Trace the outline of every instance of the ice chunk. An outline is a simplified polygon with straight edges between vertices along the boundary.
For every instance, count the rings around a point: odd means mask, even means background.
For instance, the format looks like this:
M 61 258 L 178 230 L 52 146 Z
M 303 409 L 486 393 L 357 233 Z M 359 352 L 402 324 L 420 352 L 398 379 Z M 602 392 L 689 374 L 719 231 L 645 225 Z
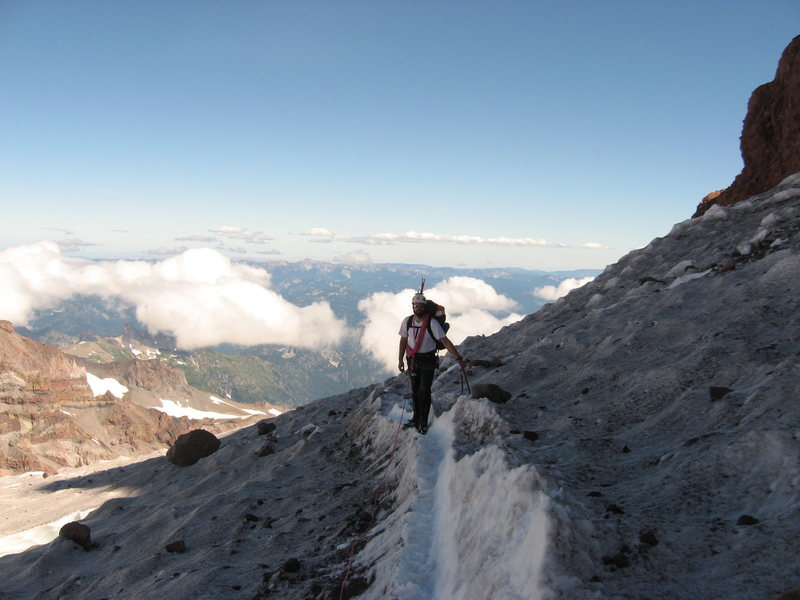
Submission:
M 711 268 L 707 270 L 702 272 L 696 273 L 692 273 L 684 275 L 675 279 L 666 289 L 671 289 L 695 279 L 701 278 L 711 272 Z
M 683 260 L 674 266 L 664 275 L 668 278 L 681 276 L 686 273 L 687 268 L 694 267 L 693 261 L 689 260 Z
M 800 277 L 800 256 L 794 254 L 790 254 L 776 263 L 760 278 L 762 285 L 782 285 L 790 281 Z M 785 250 L 781 252 L 789 252 Z
M 703 214 L 702 218 L 707 219 L 726 219 L 728 215 L 727 210 L 718 204 L 714 204 Z
M 781 219 L 776 213 L 771 213 L 763 218 L 760 224 L 762 228 L 769 228 Z

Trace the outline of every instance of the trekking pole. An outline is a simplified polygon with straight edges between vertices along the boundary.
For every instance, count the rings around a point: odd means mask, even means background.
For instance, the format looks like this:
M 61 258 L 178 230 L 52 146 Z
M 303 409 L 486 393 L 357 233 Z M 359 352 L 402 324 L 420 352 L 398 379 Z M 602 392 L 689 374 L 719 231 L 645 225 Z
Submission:
M 468 392 L 471 396 L 471 391 L 466 371 L 464 368 L 461 368 L 461 374 L 460 372 L 461 380 L 461 391 L 463 395 L 465 384 Z

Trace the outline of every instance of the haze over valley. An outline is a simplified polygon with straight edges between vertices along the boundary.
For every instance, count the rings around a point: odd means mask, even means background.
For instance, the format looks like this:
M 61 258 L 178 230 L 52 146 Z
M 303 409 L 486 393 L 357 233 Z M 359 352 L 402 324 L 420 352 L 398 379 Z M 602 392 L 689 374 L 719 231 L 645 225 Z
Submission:
M 156 359 L 183 370 L 192 385 L 241 402 L 270 402 L 284 406 L 299 406 L 313 399 L 380 381 L 396 367 L 396 337 L 400 318 L 410 311 L 412 288 L 425 276 L 431 297 L 446 307 L 455 343 L 471 335 L 488 335 L 590 280 L 598 271 L 555 272 L 493 269 L 471 270 L 403 265 L 346 265 L 306 261 L 298 263 L 277 262 L 258 267 L 233 263 L 213 251 L 191 254 L 151 263 L 82 261 L 65 257 L 52 248 L 37 247 L 0 252 L 0 265 L 12 271 L 20 286 L 5 298 L 27 298 L 26 324 L 15 323 L 15 330 L 93 361 L 139 357 Z M 113 279 L 127 269 L 145 270 L 148 274 L 132 282 Z M 36 287 L 46 272 L 63 272 L 61 281 L 51 279 L 46 294 Z M 11 255 L 25 251 L 41 260 L 38 271 Z M 251 321 L 264 315 L 271 326 L 253 326 Z M 322 328 L 327 336 L 305 335 L 306 330 Z M 254 273 L 268 290 L 244 278 Z M 206 261 L 221 265 L 219 273 L 211 274 Z M 79 284 L 89 271 L 94 274 L 91 283 Z M 309 311 L 326 316 L 324 321 L 314 321 Z M 100 286 L 98 273 L 104 273 L 106 289 Z M 213 346 L 195 347 L 203 341 L 217 342 Z

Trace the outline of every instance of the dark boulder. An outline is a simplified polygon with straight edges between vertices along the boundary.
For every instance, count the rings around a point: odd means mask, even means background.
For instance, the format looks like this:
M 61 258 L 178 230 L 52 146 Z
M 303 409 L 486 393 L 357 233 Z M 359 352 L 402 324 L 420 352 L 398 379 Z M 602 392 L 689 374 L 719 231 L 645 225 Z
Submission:
M 298 572 L 301 566 L 300 561 L 295 557 L 290 558 L 282 565 L 281 570 L 285 572 Z
M 609 567 L 613 567 L 617 569 L 621 569 L 626 568 L 630 566 L 630 559 L 623 553 L 622 552 L 612 555 L 607 555 L 602 557 L 603 564 Z
M 165 550 L 170 553 L 184 553 L 186 550 L 186 546 L 184 540 L 177 540 L 167 544 L 166 543 Z
M 269 419 L 265 419 L 260 421 L 256 424 L 258 433 L 258 435 L 265 435 L 271 433 L 276 430 L 276 424 Z
M 734 391 L 730 388 L 722 386 L 711 386 L 709 389 L 709 394 L 711 401 L 716 401 L 722 398 L 728 394 Z
M 180 467 L 190 466 L 194 464 L 199 460 L 212 454 L 218 450 L 220 446 L 220 441 L 215 435 L 205 430 L 200 429 L 196 429 L 178 437 L 174 444 L 167 452 L 167 457 L 170 462 Z
M 92 545 L 90 528 L 86 525 L 78 522 L 71 522 L 63 525 L 59 532 L 59 536 L 66 538 L 78 544 L 87 551 L 90 551 Z
M 260 457 L 264 457 L 275 453 L 275 449 L 272 443 L 267 442 L 259 451 L 256 455 Z
M 640 533 L 639 538 L 640 542 L 649 546 L 656 546 L 660 543 L 655 533 L 651 530 L 645 530 Z
M 496 368 L 502 366 L 502 361 L 497 357 L 493 357 L 489 360 L 481 359 L 471 359 L 466 362 L 468 367 L 473 367 Z
M 476 384 L 472 386 L 472 398 L 486 398 L 495 403 L 501 404 L 507 402 L 511 397 L 511 393 L 504 390 L 495 384 Z
M 739 517 L 737 521 L 737 525 L 741 526 L 754 525 L 759 523 L 759 519 L 747 514 L 744 514 Z

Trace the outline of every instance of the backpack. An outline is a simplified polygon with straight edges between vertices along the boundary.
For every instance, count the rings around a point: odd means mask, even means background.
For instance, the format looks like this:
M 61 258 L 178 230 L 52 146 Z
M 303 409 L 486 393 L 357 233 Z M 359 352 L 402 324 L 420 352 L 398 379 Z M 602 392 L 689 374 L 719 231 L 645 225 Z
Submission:
M 446 336 L 451 324 L 446 322 L 446 318 L 445 307 L 440 305 L 429 299 L 428 298 L 426 305 L 426 315 L 436 319 L 438 321 Z M 429 319 L 428 324 L 428 333 L 435 342 L 437 351 L 446 348 L 440 340 L 435 340 L 432 332 Z M 407 336 L 413 316 L 406 319 L 406 334 Z

